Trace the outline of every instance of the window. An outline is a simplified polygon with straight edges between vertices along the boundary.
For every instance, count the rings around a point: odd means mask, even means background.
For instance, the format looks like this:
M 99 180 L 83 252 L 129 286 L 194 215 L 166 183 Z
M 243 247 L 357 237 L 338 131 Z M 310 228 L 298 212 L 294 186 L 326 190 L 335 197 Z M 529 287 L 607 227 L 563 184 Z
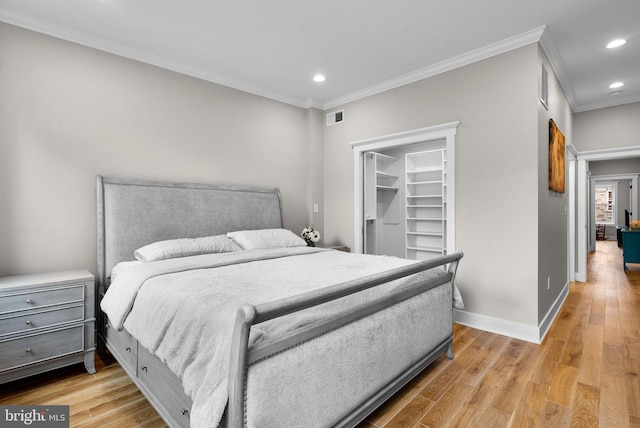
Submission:
M 616 197 L 617 183 L 596 183 L 595 190 L 595 216 L 596 224 L 616 224 Z

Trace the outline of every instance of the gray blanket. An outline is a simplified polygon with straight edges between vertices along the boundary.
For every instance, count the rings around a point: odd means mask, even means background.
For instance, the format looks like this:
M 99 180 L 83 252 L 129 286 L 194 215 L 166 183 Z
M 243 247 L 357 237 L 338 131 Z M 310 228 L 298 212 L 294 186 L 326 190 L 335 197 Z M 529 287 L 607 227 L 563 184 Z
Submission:
M 219 424 L 227 402 L 227 382 L 231 335 L 237 309 L 243 303 L 259 304 L 320 288 L 412 263 L 413 261 L 392 257 L 349 254 L 331 250 L 303 247 L 270 250 L 257 250 L 188 257 L 141 264 L 123 271 L 109 288 L 100 305 L 116 328 L 125 328 L 146 348 L 156 355 L 182 380 L 186 392 L 193 400 L 191 423 L 193 427 L 213 427 Z M 288 316 L 253 328 L 250 341 L 255 343 L 307 323 L 360 299 L 371 299 L 385 292 L 385 287 L 379 287 L 374 292 L 343 300 L 334 306 L 328 305 Z

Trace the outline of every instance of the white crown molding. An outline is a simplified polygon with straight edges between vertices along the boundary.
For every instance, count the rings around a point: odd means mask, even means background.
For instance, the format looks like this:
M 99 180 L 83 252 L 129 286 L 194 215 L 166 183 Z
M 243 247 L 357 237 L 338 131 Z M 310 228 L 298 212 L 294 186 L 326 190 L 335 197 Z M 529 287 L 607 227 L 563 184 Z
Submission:
M 563 90 L 567 98 L 572 111 L 575 113 L 632 103 L 640 101 L 640 97 L 626 97 L 623 95 L 616 96 L 609 101 L 601 101 L 592 103 L 582 104 L 578 102 L 577 97 L 570 82 L 570 79 L 563 61 L 547 29 L 543 32 L 540 43 Z
M 6 11 L 0 11 L 0 21 L 40 33 L 137 61 L 262 97 L 303 108 L 314 108 L 326 110 L 392 89 L 468 65 L 481 60 L 536 42 L 540 43 L 568 99 L 569 104 L 574 112 L 580 112 L 630 103 L 639 102 L 640 98 L 627 98 L 617 97 L 615 101 L 578 105 L 562 60 L 545 26 L 540 27 L 513 37 L 458 56 L 442 62 L 363 89 L 352 93 L 323 102 L 312 98 L 302 99 L 287 96 L 221 76 L 202 69 L 192 67 L 124 45 L 116 43 L 81 32 L 73 31 L 68 28 Z
M 540 44 L 547 57 L 556 76 L 567 98 L 569 104 L 573 111 L 576 111 L 577 104 L 576 97 L 563 61 L 551 37 L 547 28 L 544 29 L 540 39 Z
M 611 101 L 596 102 L 588 104 L 583 104 L 576 107 L 576 108 L 572 110 L 576 113 L 599 109 L 618 106 L 638 102 L 640 102 L 640 97 L 630 97 L 614 96 Z
M 456 135 L 460 121 L 455 121 L 421 128 L 382 136 L 375 137 L 357 141 L 351 143 L 352 148 L 361 151 L 377 150 L 410 144 L 422 141 L 430 141 Z M 361 150 L 362 145 L 367 147 Z
M 566 146 L 567 151 L 567 155 L 569 156 L 571 160 L 573 160 L 577 159 L 578 153 L 578 152 L 574 145 L 570 143 Z
M 359 91 L 329 100 L 324 103 L 324 109 L 329 109 L 411 83 L 456 69 L 509 51 L 539 41 L 544 32 L 546 25 L 510 38 L 452 58 L 434 65 L 421 69 L 375 85 L 370 86 Z
M 313 107 L 322 108 L 322 104 L 309 100 L 305 101 L 289 97 L 253 86 L 244 84 L 197 68 L 189 67 L 185 65 L 120 44 L 111 42 L 101 38 L 91 36 L 83 32 L 74 31 L 65 27 L 38 20 L 9 13 L 5 11 L 0 11 L 0 21 L 36 32 L 123 57 L 199 79 L 273 100 L 304 108 Z
M 578 152 L 577 156 L 579 160 L 586 160 L 590 161 L 599 160 L 608 160 L 632 157 L 640 157 L 640 146 L 631 146 L 627 147 L 596 150 Z
M 310 98 L 305 101 L 304 106 L 305 109 L 312 108 L 320 109 L 321 110 L 325 110 L 324 104 L 320 101 Z

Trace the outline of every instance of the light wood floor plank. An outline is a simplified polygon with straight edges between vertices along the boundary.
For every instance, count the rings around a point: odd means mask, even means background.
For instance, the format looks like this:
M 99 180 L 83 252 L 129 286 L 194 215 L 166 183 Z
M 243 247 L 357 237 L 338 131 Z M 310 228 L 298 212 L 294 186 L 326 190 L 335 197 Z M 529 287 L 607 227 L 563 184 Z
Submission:
M 586 326 L 586 332 L 583 353 L 578 375 L 578 382 L 598 387 L 600 387 L 602 366 L 603 352 L 604 343 L 603 336 L 604 330 L 603 326 L 590 324 Z
M 476 386 L 485 379 L 487 373 L 495 363 L 509 342 L 507 337 L 496 335 L 490 335 L 486 340 L 483 346 L 476 349 L 477 355 L 469 366 L 460 376 L 459 381 L 471 386 Z
M 539 362 L 535 365 L 531 380 L 532 382 L 549 386 L 559 363 L 560 356 L 565 345 L 565 342 L 554 338 L 548 338 L 543 344 L 545 350 Z
M 515 364 L 513 371 L 502 386 L 499 393 L 492 403 L 492 407 L 506 414 L 511 415 L 515 409 L 520 399 L 524 392 L 528 382 L 531 377 L 535 367 L 536 362 L 542 352 L 540 346 L 528 343 Z
M 435 404 L 433 401 L 427 399 L 420 395 L 416 395 L 405 407 L 384 426 L 387 428 L 409 428 L 414 427 Z
M 473 388 L 465 384 L 458 382 L 454 382 L 420 421 L 421 426 L 433 428 L 436 427 L 449 426 L 449 421 L 454 418 L 463 411 L 472 396 Z
M 551 401 L 546 401 L 542 419 L 539 425 L 540 427 L 549 428 L 568 427 L 570 421 L 571 413 L 570 409 L 566 407 Z
M 529 382 L 526 387 L 525 391 L 513 413 L 509 424 L 513 427 L 537 427 L 540 423 L 545 405 L 545 400 L 548 394 L 549 386 L 538 384 L 533 382 Z
M 602 379 L 602 385 L 600 395 L 599 424 L 602 427 L 617 426 L 621 428 L 626 428 L 630 426 L 630 419 L 629 408 L 626 401 L 619 398 L 627 395 L 623 376 L 615 376 L 608 374 L 603 374 Z
M 600 388 L 595 387 L 578 382 L 576 389 L 576 396 L 573 403 L 570 422 L 572 427 L 594 427 L 598 426 L 599 418 L 600 394 Z
M 491 403 L 495 398 L 506 380 L 506 376 L 491 370 L 486 373 L 482 383 L 477 386 L 474 389 L 468 403 L 465 407 L 451 423 L 452 426 L 467 427 L 480 426 L 479 421 L 482 416 L 484 411 L 489 408 Z

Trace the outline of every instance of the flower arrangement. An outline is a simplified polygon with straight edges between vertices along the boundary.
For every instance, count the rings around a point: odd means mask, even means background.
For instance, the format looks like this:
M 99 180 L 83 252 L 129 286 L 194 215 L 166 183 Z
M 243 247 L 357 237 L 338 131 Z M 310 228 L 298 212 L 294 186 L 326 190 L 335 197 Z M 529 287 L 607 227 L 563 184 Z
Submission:
M 301 237 L 306 241 L 308 246 L 315 246 L 315 243 L 319 241 L 320 239 L 320 233 L 315 229 L 313 225 L 311 226 L 307 226 L 302 230 Z

